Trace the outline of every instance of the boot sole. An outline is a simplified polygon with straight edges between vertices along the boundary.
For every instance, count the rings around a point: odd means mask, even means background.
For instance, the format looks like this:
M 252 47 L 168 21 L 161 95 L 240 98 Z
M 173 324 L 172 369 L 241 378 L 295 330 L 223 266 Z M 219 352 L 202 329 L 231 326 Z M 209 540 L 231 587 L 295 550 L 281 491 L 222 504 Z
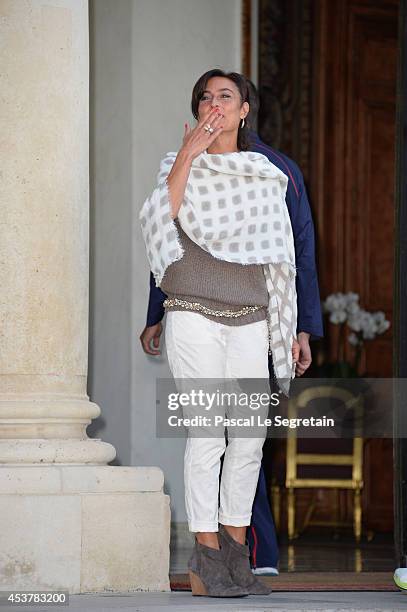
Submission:
M 242 597 L 246 597 L 248 593 L 240 594 L 212 595 L 208 593 L 207 589 L 202 581 L 198 575 L 193 572 L 194 571 L 189 570 L 189 574 L 192 593 L 193 596 L 221 597 L 229 598 Z

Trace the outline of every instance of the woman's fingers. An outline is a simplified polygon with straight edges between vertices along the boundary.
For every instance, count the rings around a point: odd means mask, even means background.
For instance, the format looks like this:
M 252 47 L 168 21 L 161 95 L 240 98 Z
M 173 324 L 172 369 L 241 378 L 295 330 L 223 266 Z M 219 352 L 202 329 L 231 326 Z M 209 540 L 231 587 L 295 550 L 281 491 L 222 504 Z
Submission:
M 208 112 L 197 125 L 197 127 L 202 128 L 206 123 L 210 123 L 212 125 L 211 121 L 213 121 L 217 115 L 219 110 L 215 107 Z
M 184 127 L 183 144 L 185 144 L 189 139 L 192 131 L 191 128 L 187 122 L 186 124 L 185 122 Z
M 216 115 L 210 122 L 211 127 L 216 127 L 223 122 L 224 118 L 224 117 L 218 114 L 216 114 Z
M 212 143 L 223 129 L 223 125 L 218 125 L 223 123 L 223 117 L 215 107 L 196 125 L 194 129 L 191 129 L 187 123 L 184 124 L 184 130 L 183 145 L 188 146 L 189 150 L 192 151 L 194 157 L 198 155 Z M 212 133 L 204 129 L 206 124 L 209 124 L 213 130 Z
M 212 143 L 223 129 L 223 125 L 218 125 L 221 117 L 211 120 L 211 126 L 214 132 L 210 132 L 202 128 L 196 130 L 192 140 L 197 143 L 197 146 L 204 146 L 205 149 Z
M 213 130 L 215 131 L 211 134 L 210 133 L 210 137 L 207 142 L 209 144 L 210 144 L 216 139 L 219 134 L 223 129 L 223 127 L 222 125 L 217 128 Z
M 212 133 L 208 131 L 204 132 L 206 135 L 210 137 L 210 141 L 214 139 L 214 134 L 216 138 L 216 136 L 219 132 L 220 128 L 223 128 L 223 123 L 224 117 L 216 113 L 215 117 L 208 122 L 214 130 Z
M 212 121 L 211 126 L 214 131 L 213 132 L 209 132 L 209 131 L 205 132 L 203 132 L 213 140 L 214 134 L 216 138 L 216 136 L 223 127 L 221 119 L 221 117 L 217 117 Z
M 206 115 L 203 116 L 201 121 L 199 122 L 198 123 L 198 127 L 203 127 L 204 124 L 209 122 L 209 121 L 215 117 L 218 111 L 217 111 L 216 107 L 209 110 Z

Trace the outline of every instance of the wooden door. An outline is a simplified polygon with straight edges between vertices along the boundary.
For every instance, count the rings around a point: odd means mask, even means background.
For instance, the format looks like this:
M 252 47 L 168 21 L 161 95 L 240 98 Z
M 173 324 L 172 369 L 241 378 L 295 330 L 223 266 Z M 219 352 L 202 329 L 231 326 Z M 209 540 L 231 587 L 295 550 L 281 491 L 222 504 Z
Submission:
M 393 325 L 393 283 L 395 152 L 395 128 L 397 65 L 398 0 L 316 0 L 315 5 L 313 72 L 313 121 L 312 130 L 313 152 L 310 189 L 318 228 L 319 275 L 322 297 L 334 291 L 353 291 L 359 293 L 361 306 L 370 311 L 382 310 Z M 371 529 L 385 531 L 393 529 L 393 492 L 392 477 L 393 453 L 391 440 L 367 440 L 365 451 L 365 469 L 364 510 L 365 524 Z M 360 369 L 374 377 L 392 377 L 392 325 L 387 332 L 372 342 L 367 342 Z M 334 347 L 334 326 L 328 326 L 328 346 Z M 353 348 L 349 345 L 346 352 L 350 356 Z
M 260 106 L 258 128 L 263 140 L 295 159 L 304 173 L 315 224 L 318 270 L 322 300 L 331 292 L 359 292 L 361 306 L 370 311 L 383 310 L 392 325 L 386 333 L 366 346 L 360 369 L 374 377 L 392 377 L 394 201 L 395 165 L 395 107 L 397 71 L 398 0 L 259 0 L 259 76 Z M 391 532 L 393 525 L 393 501 L 392 478 L 393 459 L 392 440 L 366 440 L 363 508 L 365 528 Z M 324 341 L 313 344 L 314 364 L 335 357 L 337 326 L 327 325 Z M 282 483 L 284 467 L 284 444 L 275 441 L 274 448 L 277 454 L 267 470 L 269 478 L 276 477 Z M 330 492 L 320 490 L 321 520 L 332 515 L 334 504 Z M 308 492 L 299 492 L 299 521 L 309 502 Z M 345 503 L 351 519 L 351 495 Z M 351 357 L 352 348 L 349 344 L 344 357 Z

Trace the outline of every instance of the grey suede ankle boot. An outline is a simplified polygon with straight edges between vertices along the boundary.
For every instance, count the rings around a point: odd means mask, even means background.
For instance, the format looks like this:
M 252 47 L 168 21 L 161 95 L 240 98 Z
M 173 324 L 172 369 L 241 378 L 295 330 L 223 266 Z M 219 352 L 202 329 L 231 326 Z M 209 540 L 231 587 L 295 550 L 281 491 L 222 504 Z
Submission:
M 188 567 L 191 585 L 192 594 L 196 595 L 214 597 L 242 597 L 248 595 L 248 591 L 244 588 L 235 584 L 225 564 L 223 553 L 221 549 L 216 549 L 200 544 L 195 538 L 195 546 L 191 557 L 188 562 Z
M 224 554 L 225 561 L 234 583 L 242 587 L 247 589 L 249 594 L 258 595 L 269 595 L 273 590 L 266 585 L 253 574 L 250 567 L 250 554 L 248 545 L 243 545 L 236 541 L 228 532 L 224 526 L 220 524 L 219 531 L 219 542 Z

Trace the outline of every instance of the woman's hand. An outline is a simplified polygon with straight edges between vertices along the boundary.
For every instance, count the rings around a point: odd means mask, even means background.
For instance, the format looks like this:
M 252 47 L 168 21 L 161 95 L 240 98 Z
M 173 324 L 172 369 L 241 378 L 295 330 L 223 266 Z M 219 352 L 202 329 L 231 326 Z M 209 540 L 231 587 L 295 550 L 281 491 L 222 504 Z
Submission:
M 194 159 L 207 149 L 222 131 L 223 127 L 222 123 L 223 117 L 217 106 L 207 113 L 197 124 L 195 128 L 191 129 L 188 123 L 185 124 L 185 129 L 182 146 L 180 150 L 188 156 L 191 160 Z M 205 131 L 204 127 L 207 123 L 214 129 L 213 133 Z

